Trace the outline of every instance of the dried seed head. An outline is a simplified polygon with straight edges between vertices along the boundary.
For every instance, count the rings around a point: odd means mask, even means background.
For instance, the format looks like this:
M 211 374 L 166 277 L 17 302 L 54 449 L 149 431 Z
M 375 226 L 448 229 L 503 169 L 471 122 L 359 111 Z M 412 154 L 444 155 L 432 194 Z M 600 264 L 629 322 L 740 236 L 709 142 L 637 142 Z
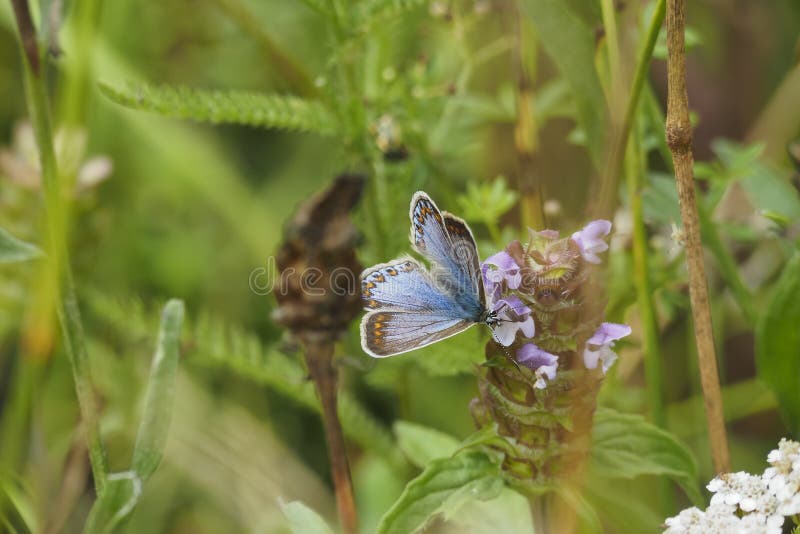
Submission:
M 349 212 L 359 200 L 365 179 L 358 175 L 340 175 L 328 189 L 314 196 L 299 206 L 294 216 L 287 224 L 284 231 L 284 242 L 277 254 L 277 265 L 281 275 L 276 283 L 275 292 L 279 305 L 272 318 L 287 327 L 293 335 L 302 340 L 336 339 L 361 309 L 358 275 L 363 268 L 356 258 L 357 230 L 350 220 Z

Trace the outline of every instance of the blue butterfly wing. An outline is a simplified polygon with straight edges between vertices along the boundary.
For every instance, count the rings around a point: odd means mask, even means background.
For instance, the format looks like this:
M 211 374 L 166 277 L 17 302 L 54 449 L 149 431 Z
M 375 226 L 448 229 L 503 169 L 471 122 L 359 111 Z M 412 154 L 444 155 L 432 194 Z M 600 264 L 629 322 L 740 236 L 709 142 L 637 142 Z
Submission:
M 389 263 L 377 265 L 362 273 L 362 297 L 366 309 L 370 311 L 361 321 L 361 340 L 364 351 L 375 357 L 385 357 L 410 351 L 449 337 L 475 324 L 470 310 L 464 308 L 450 292 L 442 290 L 420 264 L 412 258 L 402 258 Z
M 454 318 L 466 318 L 467 312 L 460 310 L 458 304 L 447 291 L 439 287 L 426 270 L 413 258 L 408 257 L 397 259 L 391 262 L 374 266 L 364 271 L 361 276 L 362 282 L 362 297 L 366 309 L 371 310 L 380 309 L 437 313 Z
M 410 208 L 411 228 L 410 238 L 415 248 L 431 262 L 432 274 L 438 285 L 445 286 L 462 308 L 468 310 L 473 321 L 479 322 L 485 308 L 485 298 L 476 244 L 473 235 L 464 221 L 446 212 L 441 212 L 427 194 L 421 191 L 416 193 L 412 199 Z
M 454 335 L 476 324 L 468 319 L 448 318 L 435 313 L 426 313 L 402 311 L 385 311 L 379 310 L 368 313 L 363 319 L 361 325 L 361 337 L 363 350 L 372 356 L 380 358 L 403 353 L 423 347 Z

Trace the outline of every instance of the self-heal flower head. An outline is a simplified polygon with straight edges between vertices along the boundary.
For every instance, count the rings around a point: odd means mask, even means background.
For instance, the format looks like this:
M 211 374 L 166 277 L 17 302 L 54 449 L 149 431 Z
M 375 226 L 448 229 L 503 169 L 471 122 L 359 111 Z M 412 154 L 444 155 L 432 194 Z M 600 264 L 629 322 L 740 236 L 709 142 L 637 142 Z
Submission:
M 522 279 L 519 266 L 507 252 L 501 251 L 486 259 L 481 266 L 485 286 L 488 294 L 495 300 L 499 297 L 503 290 L 503 283 L 509 289 L 518 289 Z
M 541 349 L 533 343 L 527 343 L 516 351 L 516 358 L 519 363 L 533 370 L 537 379 L 533 387 L 539 389 L 544 389 L 547 384 L 545 379 L 550 380 L 555 379 L 558 365 L 558 356 L 549 353 Z
M 609 246 L 604 239 L 611 231 L 612 223 L 606 220 L 596 220 L 589 223 L 581 230 L 572 234 L 571 238 L 578 246 L 585 261 L 590 263 L 599 264 L 602 260 L 596 255 L 608 250 Z
M 599 328 L 587 342 L 584 352 L 584 360 L 585 366 L 589 369 L 596 369 L 598 362 L 602 362 L 602 371 L 605 374 L 617 358 L 616 354 L 612 349 L 616 341 L 629 335 L 632 331 L 631 327 L 623 324 L 609 323 L 601 323 Z
M 497 341 L 504 346 L 508 346 L 513 343 L 518 331 L 521 331 L 526 338 L 532 338 L 535 334 L 535 326 L 534 321 L 531 315 L 531 309 L 523 304 L 519 298 L 513 295 L 511 295 L 497 301 L 493 307 L 494 311 L 498 311 L 499 324 L 494 330 L 494 336 Z

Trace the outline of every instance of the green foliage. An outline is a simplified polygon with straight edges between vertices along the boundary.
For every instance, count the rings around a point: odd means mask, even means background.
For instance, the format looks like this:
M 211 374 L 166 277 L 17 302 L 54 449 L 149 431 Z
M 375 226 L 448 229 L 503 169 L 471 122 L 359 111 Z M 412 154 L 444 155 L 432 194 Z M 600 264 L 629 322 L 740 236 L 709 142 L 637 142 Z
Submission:
M 110 474 L 107 478 L 104 490 L 92 507 L 84 529 L 84 534 L 109 534 L 120 528 L 129 517 L 142 494 L 142 479 L 133 471 Z
M 367 0 L 358 4 L 358 13 L 357 17 L 360 27 L 367 29 L 372 26 L 401 16 L 405 13 L 428 4 L 429 0 Z
M 171 417 L 175 391 L 175 384 L 180 353 L 180 332 L 183 321 L 184 306 L 181 301 L 171 300 L 164 307 L 156 352 L 153 358 L 147 389 L 144 412 L 135 444 L 133 453 L 132 468 L 142 481 L 146 481 L 159 465 L 167 439 Z
M 204 122 L 238 124 L 275 129 L 300 131 L 334 136 L 339 128 L 333 115 L 322 103 L 291 96 L 271 95 L 242 91 L 225 91 L 203 90 L 180 87 L 176 88 L 164 86 L 160 87 L 141 85 L 124 90 L 106 83 L 100 83 L 100 90 L 113 101 L 130 108 L 154 112 L 167 116 Z
M 458 214 L 468 221 L 483 223 L 488 227 L 494 240 L 499 242 L 499 233 L 498 224 L 502 215 L 509 211 L 518 200 L 518 194 L 508 188 L 505 178 L 501 176 L 490 182 L 476 183 L 468 183 L 466 194 L 459 196 L 458 200 L 461 210 Z M 502 245 L 498 242 L 497 246 Z
M 144 412 L 134 447 L 131 471 L 111 474 L 107 477 L 104 489 L 94 504 L 87 521 L 86 532 L 90 534 L 113 532 L 127 520 L 141 497 L 143 485 L 157 468 L 161 460 L 167 438 L 172 412 L 179 355 L 180 330 L 183 322 L 184 308 L 182 301 L 170 300 L 163 310 L 156 351 L 152 363 L 147 389 Z
M 788 263 L 773 290 L 772 296 L 759 320 L 756 330 L 756 363 L 759 376 L 774 392 L 778 399 L 778 405 L 791 432 L 797 437 L 800 433 L 800 357 L 800 297 L 800 253 L 796 252 Z
M 234 327 L 230 327 L 208 315 L 202 315 L 191 330 L 197 348 L 193 356 L 198 363 L 226 368 L 248 379 L 265 386 L 310 409 L 317 411 L 321 410 L 315 390 L 302 367 L 294 360 L 272 348 L 265 349 L 254 335 Z M 400 466 L 404 463 L 389 432 L 346 391 L 339 393 L 338 406 L 339 415 L 345 435 L 363 447 L 380 453 L 396 466 Z
M 451 436 L 440 431 L 405 421 L 396 421 L 393 427 L 397 438 L 397 445 L 414 466 L 423 468 L 433 460 L 453 455 L 459 448 L 459 442 Z
M 473 500 L 489 500 L 499 495 L 504 485 L 498 466 L 495 461 L 484 453 L 475 451 L 465 453 L 452 457 L 433 460 L 419 476 L 408 483 L 401 496 L 384 516 L 378 528 L 378 534 L 404 534 L 417 532 L 425 527 L 436 515 L 441 514 L 447 519 L 457 513 L 463 505 Z
M 42 251 L 37 247 L 31 244 L 22 241 L 16 238 L 2 228 L 0 228 L 0 264 L 7 263 L 12 263 L 25 261 L 36 258 L 42 255 Z
M 601 169 L 603 165 L 604 152 L 606 145 L 606 104 L 603 91 L 595 66 L 595 47 L 594 32 L 563 2 L 556 0 L 522 0 L 522 6 L 539 34 L 543 46 L 561 72 L 570 87 L 577 111 L 577 118 L 586 138 L 586 144 L 596 168 Z
M 313 510 L 303 503 L 299 501 L 293 501 L 288 503 L 280 502 L 281 509 L 288 521 L 293 534 L 333 534 L 332 530 L 321 516 Z
M 609 409 L 602 409 L 597 412 L 594 419 L 592 452 L 591 457 L 593 471 L 599 476 L 612 479 L 629 479 L 644 475 L 667 476 L 678 482 L 695 504 L 703 501 L 697 485 L 698 478 L 696 462 L 689 448 L 670 433 L 647 422 L 640 416 L 620 413 Z

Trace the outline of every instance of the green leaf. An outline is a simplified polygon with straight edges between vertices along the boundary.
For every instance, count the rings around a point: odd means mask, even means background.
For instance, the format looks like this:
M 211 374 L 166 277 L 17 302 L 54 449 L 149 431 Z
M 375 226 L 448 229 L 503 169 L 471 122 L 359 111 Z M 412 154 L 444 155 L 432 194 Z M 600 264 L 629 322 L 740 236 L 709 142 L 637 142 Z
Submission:
M 498 496 L 492 499 L 483 501 L 476 500 L 461 508 L 449 523 L 459 527 L 458 531 L 473 534 L 520 533 L 534 533 L 534 528 L 528 499 L 519 493 L 509 488 L 503 488 Z
M 39 257 L 43 255 L 42 251 L 34 245 L 22 241 L 16 238 L 2 228 L 0 228 L 0 264 L 7 263 L 12 263 L 25 261 Z
M 154 112 L 167 116 L 204 122 L 240 124 L 275 129 L 303 131 L 326 135 L 335 135 L 339 129 L 333 114 L 320 102 L 290 96 L 263 94 L 254 92 L 205 90 L 164 86 L 158 87 L 142 85 L 125 90 L 100 82 L 100 89 L 107 97 L 117 103 L 130 108 Z
M 606 144 L 606 104 L 603 91 L 595 66 L 595 37 L 593 29 L 584 22 L 561 0 L 523 0 L 522 5 L 541 38 L 540 42 L 563 76 L 569 84 L 575 103 L 578 121 L 585 134 L 589 151 L 596 169 L 602 169 Z
M 504 485 L 497 466 L 486 454 L 479 452 L 469 452 L 453 457 L 434 460 L 428 466 L 418 477 L 409 482 L 398 500 L 383 517 L 377 531 L 380 534 L 406 534 L 419 531 L 437 514 L 443 514 L 445 518 L 451 517 L 466 503 L 472 499 L 487 500 L 498 496 Z
M 599 409 L 595 416 L 593 432 L 592 463 L 593 470 L 599 477 L 629 479 L 644 475 L 668 476 L 681 486 L 693 502 L 698 503 L 703 501 L 697 485 L 697 466 L 694 458 L 687 446 L 672 434 L 645 421 L 641 416 L 621 413 L 607 409 Z
M 785 266 L 781 275 L 773 290 L 772 296 L 756 327 L 756 361 L 759 378 L 765 382 L 776 394 L 781 412 L 792 433 L 796 436 L 800 435 L 800 297 L 800 252 L 796 252 Z
M 479 221 L 491 225 L 497 223 L 502 215 L 506 213 L 516 203 L 518 196 L 516 192 L 508 188 L 504 177 L 499 176 L 490 182 L 476 183 L 471 182 L 467 183 L 467 191 L 465 195 L 459 196 L 457 200 L 461 208 L 460 216 L 470 221 Z
M 164 306 L 156 352 L 152 361 L 144 411 L 133 452 L 132 468 L 144 482 L 156 469 L 161 461 L 169 430 L 175 391 L 175 383 L 180 353 L 180 334 L 184 313 L 184 304 L 178 300 L 171 300 Z
M 452 456 L 459 449 L 459 441 L 453 437 L 440 431 L 406 421 L 397 421 L 394 425 L 394 431 L 397 437 L 400 449 L 412 463 L 418 467 L 423 468 L 434 459 Z
M 132 471 L 111 474 L 107 478 L 103 492 L 94 503 L 89 514 L 83 534 L 105 534 L 113 532 L 122 526 L 137 504 L 142 492 L 142 480 Z
M 300 501 L 294 501 L 287 503 L 279 501 L 282 512 L 289 522 L 290 528 L 293 534 L 333 534 L 332 530 L 322 517 L 317 514 L 316 512 Z

